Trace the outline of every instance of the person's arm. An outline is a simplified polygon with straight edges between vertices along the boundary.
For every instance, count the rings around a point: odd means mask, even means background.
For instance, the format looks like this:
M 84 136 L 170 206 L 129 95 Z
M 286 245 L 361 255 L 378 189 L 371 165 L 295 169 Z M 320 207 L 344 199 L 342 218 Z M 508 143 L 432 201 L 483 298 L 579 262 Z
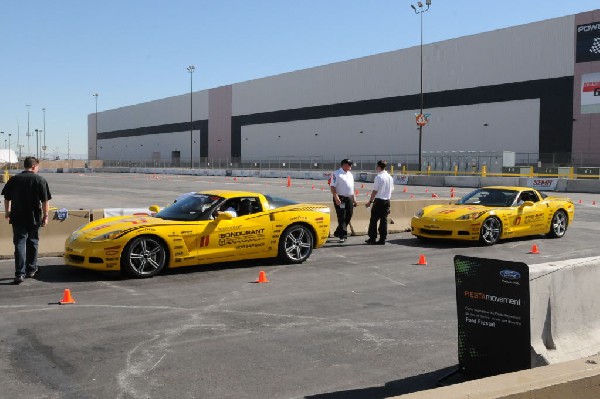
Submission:
M 11 220 L 10 219 L 11 201 L 12 200 L 5 199 L 4 203 L 5 215 L 5 219 Z
M 339 206 L 341 202 L 341 201 L 337 193 L 336 189 L 337 188 L 333 185 L 330 186 L 331 193 L 332 193 L 335 204 Z
M 370 200 L 364 205 L 367 207 L 368 207 L 373 203 L 375 198 L 378 191 L 374 190 L 373 189 L 370 198 Z
M 44 201 L 46 202 L 42 202 L 42 214 L 43 212 L 42 219 L 42 227 L 44 227 L 46 226 L 48 222 L 49 212 L 49 201 Z

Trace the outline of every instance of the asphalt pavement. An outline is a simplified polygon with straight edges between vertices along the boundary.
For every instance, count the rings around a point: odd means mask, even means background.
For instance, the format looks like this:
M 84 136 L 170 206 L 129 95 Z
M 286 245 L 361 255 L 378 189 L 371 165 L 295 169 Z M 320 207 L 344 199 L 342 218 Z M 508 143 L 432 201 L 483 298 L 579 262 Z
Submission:
M 524 262 L 529 264 L 599 255 L 596 245 L 600 218 L 600 195 L 569 193 L 576 202 L 576 219 L 562 239 L 551 240 L 542 236 L 506 241 L 488 248 L 459 243 L 419 242 L 408 233 L 392 234 L 386 246 L 364 246 L 364 237 L 350 237 L 344 245 L 331 240 L 302 265 L 284 265 L 275 260 L 250 261 L 172 270 L 163 275 L 143 280 L 125 279 L 116 274 L 94 272 L 66 267 L 60 258 L 41 258 L 40 275 L 18 286 L 11 285 L 14 270 L 12 260 L 0 261 L 0 371 L 1 397 L 32 398 L 382 398 L 434 387 L 437 380 L 456 368 L 457 361 L 457 331 L 453 257 L 458 254 Z M 180 193 L 211 188 L 244 189 L 288 197 L 300 201 L 327 201 L 331 199 L 324 182 L 293 180 L 290 188 L 283 179 L 265 179 L 106 174 L 47 174 L 53 197 L 52 205 L 72 209 L 93 209 L 109 207 L 141 207 L 168 204 Z M 411 187 L 404 193 L 396 187 L 395 197 L 430 197 L 432 192 L 449 195 L 449 188 Z M 57 305 L 67 288 L 77 303 L 70 305 Z M 265 271 L 270 283 L 257 284 L 258 271 Z M 358 183 L 361 198 L 372 186 Z M 533 244 L 538 245 L 540 255 L 528 254 Z M 426 256 L 427 266 L 416 264 L 421 254 Z M 457 188 L 458 196 L 471 190 Z

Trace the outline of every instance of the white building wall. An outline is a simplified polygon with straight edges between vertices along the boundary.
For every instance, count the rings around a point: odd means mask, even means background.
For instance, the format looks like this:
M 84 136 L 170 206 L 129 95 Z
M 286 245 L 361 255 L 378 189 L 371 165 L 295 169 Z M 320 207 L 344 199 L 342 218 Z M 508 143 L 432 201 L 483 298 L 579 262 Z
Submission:
M 574 34 L 573 29 L 574 15 L 518 26 L 450 40 L 423 46 L 424 92 L 433 92 L 573 75 Z M 242 115 L 288 109 L 415 94 L 420 92 L 420 55 L 418 46 L 400 50 L 240 83 L 233 85 L 233 115 Z
M 331 159 L 345 154 L 356 160 L 371 160 L 392 155 L 418 154 L 418 132 L 413 111 L 332 118 L 246 126 L 242 128 L 242 161 L 263 160 L 295 156 Z M 423 130 L 422 151 L 503 151 L 507 150 L 536 153 L 539 145 L 539 99 L 431 109 L 432 116 L 429 123 Z

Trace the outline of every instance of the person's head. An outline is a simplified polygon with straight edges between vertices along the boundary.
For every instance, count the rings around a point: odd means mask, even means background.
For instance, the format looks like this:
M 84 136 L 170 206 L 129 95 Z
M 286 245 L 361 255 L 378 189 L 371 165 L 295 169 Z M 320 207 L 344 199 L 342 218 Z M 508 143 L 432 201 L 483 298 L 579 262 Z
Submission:
M 352 165 L 352 160 L 348 159 L 343 159 L 341 162 L 341 166 L 344 171 L 348 171 L 351 169 Z
M 29 170 L 33 170 L 33 169 L 38 167 L 39 165 L 39 160 L 36 158 L 32 156 L 29 156 L 24 159 L 24 169 Z
M 379 160 L 377 163 L 377 167 L 376 167 L 378 171 L 383 171 L 385 170 L 387 166 L 387 162 L 383 160 Z

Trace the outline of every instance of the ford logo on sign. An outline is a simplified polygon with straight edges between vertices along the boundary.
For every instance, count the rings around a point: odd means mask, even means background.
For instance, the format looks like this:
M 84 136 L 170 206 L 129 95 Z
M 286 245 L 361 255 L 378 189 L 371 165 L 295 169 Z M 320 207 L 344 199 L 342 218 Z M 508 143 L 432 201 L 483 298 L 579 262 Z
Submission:
M 516 280 L 520 279 L 521 275 L 517 272 L 512 270 L 501 270 L 500 273 L 501 277 L 511 280 Z

